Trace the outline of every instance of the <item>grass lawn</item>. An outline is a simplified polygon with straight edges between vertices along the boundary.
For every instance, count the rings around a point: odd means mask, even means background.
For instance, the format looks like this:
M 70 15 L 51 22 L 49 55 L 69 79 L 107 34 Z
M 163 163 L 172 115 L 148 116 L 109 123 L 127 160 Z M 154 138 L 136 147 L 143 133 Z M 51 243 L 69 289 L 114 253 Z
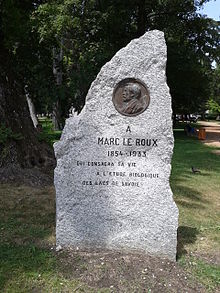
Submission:
M 181 128 L 174 130 L 175 138 L 175 146 L 172 164 L 171 185 L 174 195 L 174 199 L 178 206 L 180 215 L 179 218 L 178 243 L 178 262 L 184 266 L 188 270 L 202 283 L 209 289 L 213 288 L 220 284 L 220 189 L 220 156 L 212 153 L 213 148 L 207 147 L 195 138 L 185 136 Z M 202 174 L 193 174 L 191 170 L 192 166 L 198 168 Z
M 113 292 L 220 292 L 220 208 L 219 204 L 220 190 L 220 156 L 212 153 L 212 149 L 204 145 L 194 138 L 186 137 L 181 128 L 175 130 L 175 146 L 172 164 L 171 184 L 175 200 L 180 211 L 178 238 L 178 258 L 177 263 L 171 263 L 165 260 L 151 258 L 143 256 L 106 252 L 98 252 L 94 253 L 78 251 L 66 252 L 55 252 L 55 193 L 53 187 L 41 188 L 36 188 L 25 186 L 4 184 L 0 186 L 0 292 Z M 201 174 L 192 174 L 191 166 L 201 169 Z M 43 129 L 51 129 L 51 125 L 43 125 Z M 51 130 L 50 142 L 55 139 Z

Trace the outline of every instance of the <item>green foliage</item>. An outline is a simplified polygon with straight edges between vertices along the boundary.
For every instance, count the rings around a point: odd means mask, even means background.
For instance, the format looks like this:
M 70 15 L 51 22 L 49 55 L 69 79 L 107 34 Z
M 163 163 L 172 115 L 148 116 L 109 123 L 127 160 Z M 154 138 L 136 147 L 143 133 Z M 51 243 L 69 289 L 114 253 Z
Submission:
M 59 47 L 62 39 L 62 47 L 64 52 L 63 67 L 64 86 L 66 90 L 64 101 L 69 97 L 76 108 L 81 109 L 89 86 L 94 79 L 101 66 L 113 56 L 117 50 L 124 46 L 133 38 L 138 36 L 151 29 L 164 30 L 168 46 L 168 65 L 167 69 L 168 81 L 173 99 L 174 112 L 185 113 L 203 111 L 210 94 L 210 78 L 212 71 L 211 65 L 214 60 L 218 61 L 220 57 L 219 44 L 219 24 L 210 19 L 203 18 L 196 13 L 196 8 L 208 1 L 196 1 L 166 0 L 150 2 L 144 1 L 85 1 L 69 0 L 61 1 L 53 0 L 40 5 L 37 10 L 33 13 L 32 18 L 35 28 L 39 32 L 41 42 L 50 43 Z
M 219 103 L 220 105 L 220 81 L 219 83 L 220 79 L 220 65 L 218 64 L 217 64 L 213 71 L 212 82 L 212 95 L 213 99 L 217 100 Z
M 21 44 L 20 43 L 25 37 L 27 33 L 29 23 L 28 20 L 29 16 L 27 12 L 30 8 L 32 4 L 28 1 L 27 1 L 5 0 L 7 1 L 1 1 L 1 14 L 2 18 L 1 25 L 0 29 L 4 37 L 4 43 L 7 48 L 13 53 L 14 53 L 15 55 L 17 47 Z
M 44 112 L 51 111 L 51 105 L 56 98 L 53 96 L 55 84 L 52 69 L 52 57 L 51 46 L 40 45 L 38 36 L 33 27 L 30 17 L 34 11 L 44 0 L 29 1 L 27 0 L 23 1 L 19 0 L 6 0 L 2 2 L 0 9 L 0 52 L 4 52 L 4 54 L 8 56 L 9 63 L 5 69 L 5 76 L 13 74 L 16 79 L 22 87 L 26 87 L 33 101 L 38 112 Z
M 103 64 L 111 58 L 115 51 L 125 44 L 124 39 L 118 38 L 124 42 L 115 49 L 113 44 L 115 39 L 111 41 L 109 38 L 114 34 L 110 33 L 107 40 L 105 34 L 106 21 L 110 21 L 107 17 L 108 14 L 98 8 L 96 1 L 83 1 L 67 0 L 65 1 L 51 1 L 39 6 L 32 16 L 33 28 L 38 32 L 40 39 L 40 43 L 48 47 L 53 48 L 62 49 L 63 54 L 62 69 L 62 77 L 63 83 L 60 89 L 55 88 L 53 95 L 55 99 L 60 99 L 64 114 L 67 113 L 69 107 L 73 103 L 75 108 L 79 110 L 82 108 L 86 94 L 91 83 L 94 79 L 100 68 Z M 55 92 L 59 91 L 58 95 Z
M 61 131 L 57 131 L 53 130 L 53 127 L 51 119 L 46 118 L 44 119 L 40 118 L 42 119 L 39 119 L 42 126 L 42 132 L 39 132 L 38 135 L 38 139 L 39 141 L 43 141 L 47 143 L 52 146 L 53 146 L 53 143 L 59 140 L 61 135 Z
M 208 101 L 207 106 L 211 113 L 215 114 L 219 114 L 220 112 L 220 67 L 218 64 L 213 70 L 211 84 L 211 95 L 209 100 Z
M 78 111 L 83 107 L 86 94 L 90 85 L 103 65 L 112 58 L 115 53 L 132 39 L 141 35 L 147 30 L 158 29 L 164 31 L 168 47 L 167 77 L 173 100 L 173 108 L 175 113 L 184 113 L 204 111 L 206 107 L 207 101 L 210 97 L 217 96 L 213 92 L 218 79 L 213 84 L 212 79 L 213 70 L 212 65 L 213 60 L 219 63 L 220 55 L 220 44 L 219 23 L 210 19 L 202 17 L 195 11 L 208 0 L 195 1 L 169 0 L 146 1 L 132 0 L 103 1 L 55 0 L 22 1 L 8 0 L 3 4 L 1 28 L 3 33 L 4 45 L 10 52 L 14 70 L 19 76 L 23 84 L 28 86 L 28 91 L 35 104 L 37 112 L 51 112 L 55 102 L 60 101 L 62 118 L 67 116 L 68 109 L 72 103 Z M 57 87 L 53 71 L 53 49 L 62 51 L 63 56 L 60 66 L 62 73 L 62 86 Z
M 167 67 L 168 83 L 170 87 L 173 100 L 173 109 L 175 113 L 183 113 L 204 112 L 206 109 L 206 104 L 211 94 L 212 88 L 212 75 L 213 71 L 212 64 L 214 60 L 218 61 L 220 56 L 219 45 L 220 41 L 219 34 L 219 24 L 211 19 L 206 19 L 194 14 L 185 22 L 180 25 L 182 32 L 177 29 L 177 33 L 174 32 L 172 36 L 168 40 L 168 65 Z
M 220 106 L 217 101 L 216 101 L 212 99 L 210 99 L 207 104 L 208 108 L 211 112 L 212 113 L 219 113 L 220 115 Z
M 19 133 L 15 133 L 10 129 L 12 128 L 9 128 L 4 125 L 0 125 L 0 144 L 1 144 L 5 145 L 8 140 L 19 140 L 23 139 L 23 136 Z

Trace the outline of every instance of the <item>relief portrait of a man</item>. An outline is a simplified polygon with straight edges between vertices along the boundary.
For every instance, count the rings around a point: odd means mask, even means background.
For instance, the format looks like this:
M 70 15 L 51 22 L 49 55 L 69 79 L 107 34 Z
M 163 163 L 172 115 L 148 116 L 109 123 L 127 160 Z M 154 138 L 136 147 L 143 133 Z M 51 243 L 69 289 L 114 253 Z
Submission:
M 149 96 L 148 91 L 145 85 L 141 81 L 129 78 L 129 79 L 122 80 L 116 87 L 113 96 L 113 102 L 116 109 L 119 112 L 123 115 L 128 116 L 135 116 L 140 114 L 144 112 L 147 108 L 149 104 Z
M 127 114 L 134 114 L 142 111 L 143 110 L 145 105 L 144 104 L 142 100 L 141 102 L 141 89 L 139 85 L 137 84 L 129 84 L 125 86 L 123 92 L 123 99 L 124 105 L 122 109 L 123 112 Z

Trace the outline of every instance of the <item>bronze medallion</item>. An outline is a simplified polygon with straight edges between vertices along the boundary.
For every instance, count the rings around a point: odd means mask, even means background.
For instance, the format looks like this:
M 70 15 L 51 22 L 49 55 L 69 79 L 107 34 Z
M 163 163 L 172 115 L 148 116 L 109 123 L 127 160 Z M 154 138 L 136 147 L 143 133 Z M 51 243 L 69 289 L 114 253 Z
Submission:
M 126 78 L 118 83 L 115 88 L 113 94 L 113 103 L 117 111 L 121 114 L 127 116 L 136 116 L 142 113 L 146 110 L 149 105 L 150 99 L 149 93 L 145 84 L 141 81 L 137 79 L 133 78 Z

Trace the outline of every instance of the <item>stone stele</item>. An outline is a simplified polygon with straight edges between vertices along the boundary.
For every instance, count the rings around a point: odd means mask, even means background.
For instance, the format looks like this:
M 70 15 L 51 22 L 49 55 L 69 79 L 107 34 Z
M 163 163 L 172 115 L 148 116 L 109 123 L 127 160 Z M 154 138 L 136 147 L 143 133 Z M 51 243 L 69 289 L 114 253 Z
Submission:
M 166 65 L 166 46 L 163 33 L 155 30 L 146 33 L 138 39 L 134 39 L 124 48 L 117 52 L 110 62 L 104 65 L 89 90 L 86 99 L 86 104 L 79 115 L 66 120 L 66 124 L 62 134 L 61 140 L 54 145 L 57 161 L 55 172 L 56 204 L 57 208 L 56 229 L 57 245 L 64 247 L 78 247 L 82 249 L 109 249 L 128 252 L 133 251 L 142 252 L 175 260 L 176 256 L 178 217 L 178 210 L 174 202 L 169 183 L 173 145 L 171 99 L 166 81 L 165 69 Z M 139 99 L 148 92 L 148 97 L 143 101 L 144 105 L 131 112 L 125 112 L 126 99 L 125 87 L 129 84 L 132 89 L 136 83 L 139 93 Z M 118 99 L 119 106 L 115 105 L 114 99 Z M 134 93 L 130 92 L 130 96 L 134 97 Z

